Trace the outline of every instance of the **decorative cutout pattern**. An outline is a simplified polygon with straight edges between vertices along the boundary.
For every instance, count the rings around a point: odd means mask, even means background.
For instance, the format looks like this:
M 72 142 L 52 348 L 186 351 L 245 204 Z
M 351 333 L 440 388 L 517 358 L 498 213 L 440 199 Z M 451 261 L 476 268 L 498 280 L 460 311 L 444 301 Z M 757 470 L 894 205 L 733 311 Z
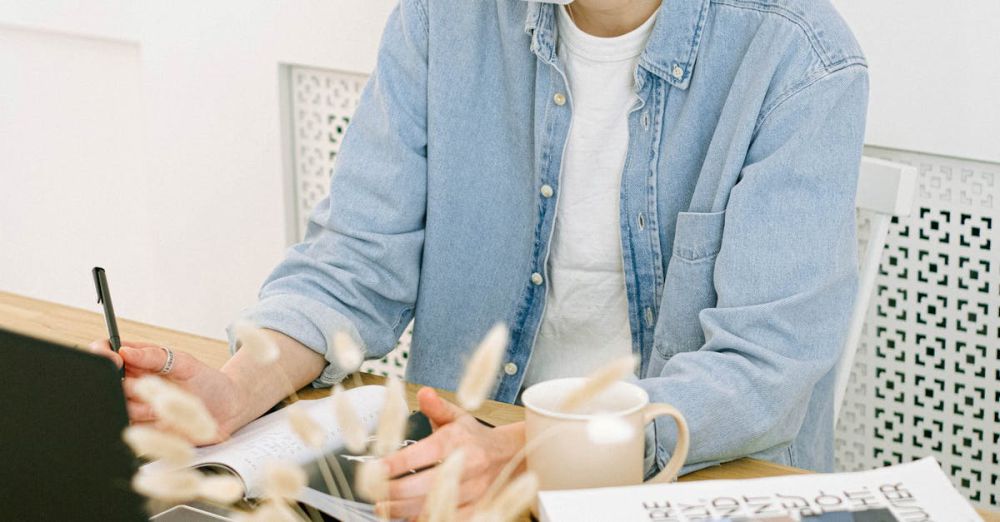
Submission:
M 367 78 L 363 75 L 297 66 L 290 66 L 289 70 L 291 87 L 292 146 L 294 153 L 294 176 L 297 234 L 299 239 L 304 236 L 312 210 L 328 194 L 332 172 L 342 139 L 360 99 L 361 93 Z M 402 378 L 408 357 L 412 328 L 412 322 L 399 340 L 396 348 L 382 360 L 365 362 L 361 371 L 383 375 L 395 375 Z
M 918 166 L 919 186 L 913 215 L 892 222 L 837 430 L 836 463 L 840 470 L 859 470 L 934 455 L 951 476 L 955 486 L 980 507 L 1000 507 L 1000 253 L 1000 165 L 869 147 L 865 155 Z M 866 241 L 868 217 L 859 213 L 859 241 Z
M 291 77 L 293 138 L 298 231 L 300 238 L 304 236 L 309 216 L 313 208 L 328 194 L 332 170 L 343 136 L 359 101 L 366 78 L 361 75 L 294 66 L 290 70 Z

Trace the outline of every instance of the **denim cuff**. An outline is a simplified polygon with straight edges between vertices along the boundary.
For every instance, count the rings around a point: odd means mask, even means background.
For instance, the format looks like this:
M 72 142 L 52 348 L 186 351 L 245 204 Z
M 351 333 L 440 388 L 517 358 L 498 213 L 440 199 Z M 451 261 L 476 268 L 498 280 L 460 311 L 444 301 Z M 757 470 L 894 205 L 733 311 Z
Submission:
M 350 372 L 338 366 L 332 353 L 328 348 L 335 332 L 342 331 L 348 333 L 360 346 L 364 346 L 357 330 L 347 317 L 326 305 L 300 295 L 281 294 L 263 298 L 255 305 L 242 311 L 238 318 L 250 321 L 258 327 L 277 331 L 294 339 L 314 351 L 324 356 L 328 363 L 319 377 L 311 384 L 315 387 L 329 387 L 343 380 Z M 239 348 L 232 323 L 226 329 L 231 353 L 235 353 Z
M 644 481 L 650 480 L 665 467 L 672 455 L 670 451 L 665 450 L 657 435 L 657 423 L 653 422 L 646 426 L 645 431 L 644 476 Z M 724 461 L 710 461 L 695 463 L 691 463 L 691 455 L 689 454 L 684 465 L 679 471 L 678 476 L 682 476 L 699 470 L 721 464 Z M 673 443 L 676 439 L 672 439 L 669 443 Z

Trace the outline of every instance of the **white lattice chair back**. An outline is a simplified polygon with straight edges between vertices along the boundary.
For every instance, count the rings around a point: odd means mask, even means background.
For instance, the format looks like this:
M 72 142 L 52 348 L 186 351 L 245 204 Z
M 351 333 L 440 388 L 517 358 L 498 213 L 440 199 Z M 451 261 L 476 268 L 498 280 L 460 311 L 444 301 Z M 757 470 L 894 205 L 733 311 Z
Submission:
M 836 426 L 835 463 L 837 471 L 856 471 L 934 456 L 957 489 L 979 507 L 998 509 L 1000 501 L 1000 355 L 1000 164 L 868 145 L 864 155 L 914 167 L 917 172 L 915 204 L 910 216 L 892 218 L 883 249 L 870 259 L 881 259 L 870 298 Z M 873 212 L 859 209 L 859 239 L 878 232 Z
M 863 156 L 859 173 L 856 197 L 856 208 L 868 219 L 859 219 L 859 226 L 868 230 L 859 230 L 859 284 L 847 337 L 837 369 L 837 383 L 835 388 L 834 419 L 836 423 L 848 384 L 855 355 L 867 312 L 892 218 L 907 216 L 911 213 L 915 195 L 917 173 L 915 167 Z

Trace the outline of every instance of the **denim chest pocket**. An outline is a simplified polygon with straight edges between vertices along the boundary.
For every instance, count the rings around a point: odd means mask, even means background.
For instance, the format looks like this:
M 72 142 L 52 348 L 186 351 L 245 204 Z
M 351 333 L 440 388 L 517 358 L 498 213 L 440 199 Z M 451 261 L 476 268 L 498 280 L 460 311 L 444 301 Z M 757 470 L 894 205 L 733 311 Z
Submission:
M 654 349 L 648 374 L 656 376 L 670 357 L 678 353 L 698 350 L 704 343 L 704 335 L 699 318 L 700 310 L 716 306 L 717 298 L 714 283 L 715 258 L 721 249 L 725 216 L 725 211 L 707 213 L 681 212 L 678 216 L 672 254 L 666 273 L 661 309 L 654 332 Z
M 687 261 L 697 261 L 709 259 L 717 255 L 721 247 L 725 216 L 725 211 L 707 213 L 689 212 L 679 212 L 677 221 L 673 246 L 673 257 Z

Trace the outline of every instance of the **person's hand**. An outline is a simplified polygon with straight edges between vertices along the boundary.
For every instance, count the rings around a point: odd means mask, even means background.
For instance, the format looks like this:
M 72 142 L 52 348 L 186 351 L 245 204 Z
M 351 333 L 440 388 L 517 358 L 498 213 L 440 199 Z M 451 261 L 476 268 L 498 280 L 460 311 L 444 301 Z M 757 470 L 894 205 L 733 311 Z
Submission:
M 433 434 L 418 442 L 382 459 L 390 477 L 399 477 L 389 482 L 389 499 L 376 506 L 380 513 L 395 518 L 416 519 L 420 514 L 426 497 L 433 485 L 438 472 L 436 467 L 413 474 L 409 471 L 438 464 L 450 453 L 458 449 L 464 450 L 464 467 L 458 492 L 459 518 L 464 520 L 470 517 L 474 505 L 487 490 L 501 470 L 524 445 L 524 424 L 517 423 L 495 428 L 486 427 L 464 410 L 440 398 L 432 388 L 422 388 L 417 395 L 421 411 L 430 419 L 434 430 Z
M 167 361 L 166 350 L 154 344 L 123 341 L 118 354 L 112 351 L 108 340 L 99 340 L 90 344 L 90 350 L 94 353 L 110 358 L 118 367 L 125 366 L 124 392 L 127 402 L 128 415 L 132 423 L 156 423 L 157 419 L 151 406 L 137 398 L 134 389 L 136 381 L 143 376 L 154 375 L 164 378 L 201 399 L 219 426 L 219 441 L 227 438 L 229 434 L 240 426 L 239 414 L 242 408 L 239 403 L 241 395 L 230 378 L 222 372 L 206 365 L 187 353 L 174 350 L 174 364 L 167 374 L 159 373 Z

